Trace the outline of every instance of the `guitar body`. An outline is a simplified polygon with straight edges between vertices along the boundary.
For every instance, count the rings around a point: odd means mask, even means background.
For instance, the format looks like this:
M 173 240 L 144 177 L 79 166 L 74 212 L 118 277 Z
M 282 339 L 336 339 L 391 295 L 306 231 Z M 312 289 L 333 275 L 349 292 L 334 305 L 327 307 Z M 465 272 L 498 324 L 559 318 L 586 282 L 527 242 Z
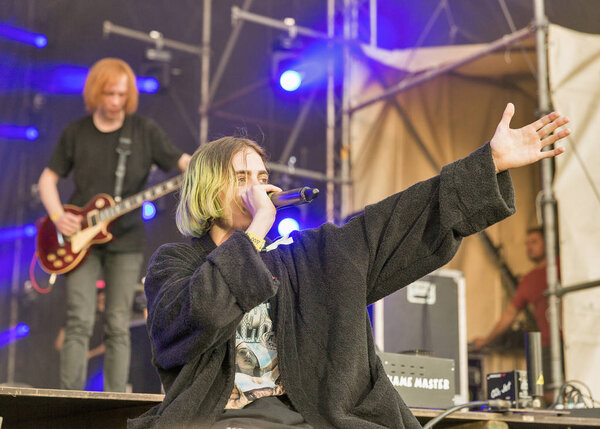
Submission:
M 83 216 L 81 230 L 69 237 L 63 236 L 56 228 L 53 222 L 47 216 L 37 221 L 38 232 L 36 240 L 37 254 L 40 265 L 47 272 L 51 274 L 64 274 L 76 268 L 86 257 L 92 245 L 110 241 L 114 237 L 108 231 L 110 224 L 119 217 L 141 206 L 144 201 L 152 201 L 179 188 L 182 183 L 182 174 L 124 199 L 117 204 L 109 194 L 98 194 L 83 208 L 71 205 L 65 205 L 63 210 Z
M 37 225 L 38 230 L 36 240 L 37 253 L 40 265 L 47 272 L 51 274 L 63 274 L 72 270 L 84 261 L 89 252 L 91 245 L 109 242 L 113 236 L 107 231 L 111 222 L 98 220 L 99 211 L 115 205 L 113 198 L 106 194 L 98 194 L 83 208 L 71 205 L 65 205 L 63 210 L 83 217 L 81 230 L 71 236 L 63 236 L 48 216 L 38 220 Z

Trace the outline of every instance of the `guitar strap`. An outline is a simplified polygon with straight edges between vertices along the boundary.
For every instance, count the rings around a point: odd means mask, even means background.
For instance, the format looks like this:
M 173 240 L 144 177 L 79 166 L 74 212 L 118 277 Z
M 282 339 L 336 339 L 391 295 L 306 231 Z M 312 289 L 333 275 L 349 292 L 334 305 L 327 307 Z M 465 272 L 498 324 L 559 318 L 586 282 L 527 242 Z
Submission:
M 114 199 L 117 203 L 121 201 L 121 197 L 123 181 L 126 173 L 126 162 L 127 156 L 131 153 L 132 135 L 132 127 L 129 115 L 125 115 L 124 123 L 119 138 L 119 143 L 116 149 L 116 151 L 119 155 L 117 166 L 115 173 L 116 179 L 114 193 Z

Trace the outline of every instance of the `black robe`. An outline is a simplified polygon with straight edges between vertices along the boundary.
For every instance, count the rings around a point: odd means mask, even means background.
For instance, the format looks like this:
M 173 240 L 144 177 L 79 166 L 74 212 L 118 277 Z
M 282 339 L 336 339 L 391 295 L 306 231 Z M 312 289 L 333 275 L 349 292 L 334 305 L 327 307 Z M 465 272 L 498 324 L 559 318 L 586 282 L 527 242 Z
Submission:
M 153 356 L 166 392 L 164 402 L 128 424 L 130 428 L 157 427 L 208 427 L 224 408 L 234 384 L 234 343 L 236 328 L 244 313 L 265 301 L 270 302 L 284 389 L 298 412 L 315 428 L 415 428 L 421 426 L 391 384 L 375 352 L 366 306 L 407 285 L 448 262 L 456 252 L 463 237 L 477 232 L 515 212 L 513 188 L 507 171 L 496 175 L 488 143 L 467 157 L 445 166 L 439 175 L 365 208 L 365 212 L 340 228 L 330 224 L 293 234 L 293 244 L 279 245 L 275 250 L 258 252 L 245 234 L 239 230 L 217 248 L 207 234 L 189 245 L 180 243 L 163 245 L 153 255 L 145 282 L 149 314 L 147 324 L 153 347 Z

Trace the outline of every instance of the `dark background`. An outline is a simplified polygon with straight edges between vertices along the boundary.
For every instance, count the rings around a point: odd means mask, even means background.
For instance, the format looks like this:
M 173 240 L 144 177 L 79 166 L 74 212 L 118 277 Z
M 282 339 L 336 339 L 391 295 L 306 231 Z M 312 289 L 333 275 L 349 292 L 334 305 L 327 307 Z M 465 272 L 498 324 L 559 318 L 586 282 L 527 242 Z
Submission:
M 139 76 L 153 74 L 153 65 L 143 58 L 149 44 L 117 35 L 103 37 L 102 24 L 106 19 L 117 25 L 145 32 L 158 29 L 166 38 L 201 46 L 203 1 L 181 0 L 0 0 L 0 22 L 47 35 L 48 45 L 44 50 L 0 39 L 0 124 L 34 125 L 41 134 L 36 141 L 0 139 L 0 158 L 2 169 L 0 185 L 0 230 L 32 223 L 45 213 L 37 195 L 36 183 L 64 126 L 85 113 L 80 94 L 55 94 L 45 86 L 44 78 L 58 65 L 88 67 L 101 57 L 112 56 L 125 59 Z M 435 0 L 380 0 L 378 4 L 378 41 L 381 48 L 394 49 L 416 46 L 422 31 L 435 16 L 430 32 L 421 45 L 440 45 L 490 42 L 512 31 L 501 6 L 506 5 L 516 30 L 525 27 L 533 19 L 532 2 L 523 0 L 449 0 L 446 8 L 437 10 L 442 2 Z M 64 293 L 60 277 L 51 293 L 42 295 L 31 289 L 29 269 L 34 250 L 34 237 L 16 239 L 0 238 L 0 332 L 9 326 L 11 289 L 18 289 L 18 320 L 31 326 L 31 334 L 17 343 L 17 363 L 15 381 L 39 387 L 57 387 L 57 354 L 51 346 L 64 318 Z M 284 95 L 273 85 L 267 84 L 220 108 L 210 119 L 209 140 L 231 134 L 245 134 L 261 143 L 274 160 L 278 160 L 306 94 Z M 172 51 L 172 61 L 158 93 L 141 95 L 139 112 L 156 120 L 179 148 L 191 154 L 196 149 L 198 140 L 200 91 L 200 58 L 187 53 Z M 272 47 L 281 35 L 281 31 L 246 22 L 215 99 L 219 101 L 248 85 L 270 78 Z M 305 126 L 292 153 L 298 159 L 296 167 L 325 172 L 325 90 L 319 89 Z M 250 10 L 254 13 L 280 19 L 290 16 L 300 25 L 326 32 L 326 0 L 256 0 Z M 547 14 L 552 22 L 581 31 L 600 33 L 600 8 L 595 0 L 546 0 Z M 147 223 L 148 237 L 147 257 L 163 242 L 182 240 L 173 223 L 175 196 L 171 194 L 156 202 L 158 215 Z M 243 1 L 213 0 L 212 21 L 211 66 L 214 73 L 231 30 L 231 5 L 241 6 Z M 273 182 L 285 188 L 310 185 L 320 188 L 323 194 L 310 206 L 295 210 L 309 228 L 324 222 L 325 183 L 274 174 Z M 368 2 L 359 2 L 359 38 L 365 42 L 369 38 Z M 7 379 L 7 346 L 0 349 L 0 383 Z M 158 170 L 150 176 L 149 185 L 164 181 L 168 176 Z M 34 276 L 43 288 L 47 285 L 47 276 L 36 266 Z M 68 181 L 61 181 L 60 188 L 63 201 L 67 199 L 71 190 Z M 341 11 L 335 18 L 341 32 Z M 171 84 L 164 86 L 167 75 Z

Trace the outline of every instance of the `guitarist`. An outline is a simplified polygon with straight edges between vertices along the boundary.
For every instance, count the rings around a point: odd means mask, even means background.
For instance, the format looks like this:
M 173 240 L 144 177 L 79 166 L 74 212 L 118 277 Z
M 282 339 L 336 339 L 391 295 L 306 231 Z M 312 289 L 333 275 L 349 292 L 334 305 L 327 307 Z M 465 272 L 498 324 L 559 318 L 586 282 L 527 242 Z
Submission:
M 83 92 L 85 105 L 90 114 L 72 123 L 65 128 L 50 160 L 39 179 L 39 189 L 42 202 L 56 229 L 66 237 L 81 229 L 82 216 L 64 211 L 57 188 L 58 179 L 72 173 L 75 190 L 68 202 L 82 208 L 98 193 L 127 197 L 144 189 L 151 167 L 154 163 L 166 171 L 176 167 L 184 171 L 191 156 L 183 153 L 172 144 L 163 130 L 153 120 L 135 114 L 138 104 L 138 92 L 134 73 L 128 64 L 117 58 L 104 58 L 95 63 L 87 76 Z M 60 372 L 61 388 L 83 390 L 86 380 L 88 346 L 94 322 L 96 295 L 96 281 L 102 269 L 106 285 L 104 387 L 105 391 L 124 392 L 128 378 L 130 355 L 129 320 L 134 292 L 140 276 L 145 238 L 143 222 L 138 209 L 116 220 L 110 228 L 115 240 L 108 243 L 94 246 L 85 261 L 66 275 L 67 299 L 67 319 L 65 339 L 61 354 Z M 125 166 L 124 179 L 116 180 L 117 165 Z M 129 143 L 123 147 L 124 137 Z

